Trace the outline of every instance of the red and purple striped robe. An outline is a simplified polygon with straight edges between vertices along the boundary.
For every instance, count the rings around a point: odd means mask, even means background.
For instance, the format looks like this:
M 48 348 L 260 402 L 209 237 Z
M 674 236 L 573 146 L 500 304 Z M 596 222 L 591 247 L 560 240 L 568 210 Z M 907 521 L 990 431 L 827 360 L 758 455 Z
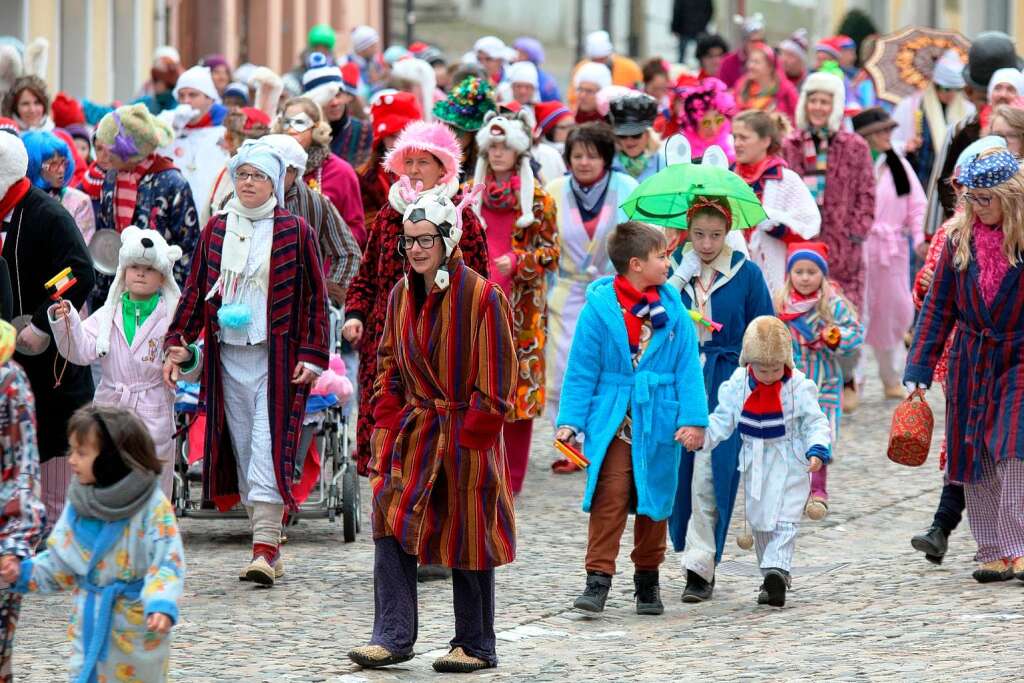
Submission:
M 985 304 L 978 282 L 978 264 L 973 254 L 967 269 L 958 272 L 952 262 L 955 246 L 951 238 L 946 244 L 936 269 L 933 283 L 924 301 L 916 328 L 904 378 L 908 382 L 930 384 L 935 367 L 943 353 L 946 340 L 955 327 L 957 334 L 949 351 L 948 366 L 946 436 L 948 476 L 954 481 L 969 482 L 980 476 L 982 456 L 998 461 L 1012 457 L 1024 459 L 1024 298 L 1024 264 L 1011 267 L 1003 279 L 991 308 Z
M 457 249 L 449 263 L 451 282 L 447 290 L 433 288 L 418 311 L 411 289 L 413 274 L 399 281 L 391 291 L 379 356 L 373 403 L 376 428 L 371 443 L 370 473 L 374 538 L 394 536 L 408 554 L 418 555 L 422 564 L 439 564 L 465 570 L 485 570 L 511 562 L 515 554 L 515 516 L 502 437 L 503 420 L 512 403 L 516 381 L 516 351 L 510 327 L 510 307 L 499 287 L 467 267 Z
M 275 472 L 279 491 L 287 507 L 297 507 L 291 493 L 291 474 L 302 425 L 309 385 L 293 385 L 291 379 L 296 365 L 303 361 L 325 369 L 328 364 L 328 330 L 326 289 L 319 257 L 317 237 L 302 219 L 277 207 L 275 211 L 268 291 L 267 340 L 269 362 L 268 387 L 269 413 Z M 225 511 L 238 502 L 239 494 L 235 456 L 225 418 L 218 344 L 219 325 L 216 314 L 222 300 L 219 295 L 206 302 L 205 297 L 219 276 L 223 241 L 226 225 L 225 216 L 215 215 L 207 224 L 196 247 L 191 270 L 165 341 L 165 347 L 186 345 L 203 335 L 206 341 L 200 401 L 205 405 L 207 416 L 203 498 Z

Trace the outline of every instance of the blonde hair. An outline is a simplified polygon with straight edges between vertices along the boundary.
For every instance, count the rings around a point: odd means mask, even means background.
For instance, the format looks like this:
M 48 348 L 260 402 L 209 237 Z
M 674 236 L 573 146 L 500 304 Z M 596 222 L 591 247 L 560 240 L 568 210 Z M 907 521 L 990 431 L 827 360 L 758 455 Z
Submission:
M 1024 251 L 1024 202 L 1020 201 L 1024 193 L 1024 171 L 1019 170 L 1010 179 L 999 185 L 987 189 L 995 200 L 999 202 L 1003 215 L 1001 227 L 1003 234 L 1003 253 L 1013 268 L 1021 262 Z M 964 201 L 964 212 L 953 218 L 948 234 L 948 238 L 954 250 L 953 265 L 958 271 L 965 271 L 971 260 L 971 241 L 976 214 L 972 203 Z M 1006 150 L 997 149 L 986 151 L 979 155 L 979 159 Z
M 991 125 L 995 118 L 1001 118 L 1018 134 L 1024 136 L 1024 109 L 1007 105 L 999 105 L 993 110 L 989 125 Z
M 857 317 L 856 309 L 850 301 L 840 293 L 837 287 L 831 282 L 824 272 L 819 290 L 819 298 L 815 310 L 819 318 L 827 324 L 834 323 L 833 309 L 835 300 L 838 299 L 842 301 L 850 312 L 851 316 Z M 789 273 L 787 273 L 783 286 L 775 295 L 774 304 L 776 312 L 782 312 L 791 294 L 794 290 Z
M 272 133 L 285 133 L 281 118 L 289 108 L 296 106 L 301 107 L 306 114 L 314 121 L 313 136 L 313 144 L 323 146 L 329 146 L 332 134 L 330 124 L 326 121 L 321 108 L 318 104 L 308 97 L 295 97 L 286 101 L 280 111 L 281 115 L 275 120 Z

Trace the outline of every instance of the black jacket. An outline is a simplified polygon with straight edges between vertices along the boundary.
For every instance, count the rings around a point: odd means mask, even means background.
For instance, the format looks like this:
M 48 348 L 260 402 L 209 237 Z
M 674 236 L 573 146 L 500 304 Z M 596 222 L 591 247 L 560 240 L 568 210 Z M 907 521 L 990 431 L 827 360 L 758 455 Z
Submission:
M 694 38 L 705 33 L 714 13 L 712 0 L 674 0 L 671 27 L 671 32 L 679 36 Z

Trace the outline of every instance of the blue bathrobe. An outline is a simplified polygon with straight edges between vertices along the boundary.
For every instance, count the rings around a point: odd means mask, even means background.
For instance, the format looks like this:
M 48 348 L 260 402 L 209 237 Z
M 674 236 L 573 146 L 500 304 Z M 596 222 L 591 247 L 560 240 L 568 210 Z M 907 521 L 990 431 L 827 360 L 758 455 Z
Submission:
M 774 315 L 773 304 L 762 271 L 741 253 L 732 251 L 729 272 L 718 276 L 711 288 L 711 318 L 724 326 L 720 331 L 712 333 L 710 339 L 699 344 L 709 408 L 713 412 L 717 405 L 719 388 L 737 369 L 744 333 L 749 323 L 759 315 Z M 736 497 L 740 475 L 738 464 L 740 443 L 738 431 L 713 450 L 712 467 L 716 506 L 719 512 L 715 529 L 716 563 L 720 561 Z M 695 454 L 688 451 L 682 454 L 674 509 L 669 526 L 674 550 L 683 551 L 692 507 L 691 491 Z M 694 298 L 693 280 L 682 281 L 674 275 L 671 282 L 682 287 L 681 300 L 687 308 L 692 307 Z
M 629 408 L 632 419 L 632 461 L 637 500 L 635 512 L 657 521 L 669 518 L 675 498 L 681 449 L 673 434 L 682 426 L 705 427 L 708 423 L 707 401 L 701 378 L 696 333 L 676 289 L 666 284 L 659 287 L 659 295 L 668 317 L 667 325 L 652 330 L 653 334 L 636 370 L 633 366 L 624 319 L 610 276 L 593 282 L 587 289 L 586 300 L 576 326 L 563 383 L 557 425 L 572 427 L 585 436 L 583 450 L 590 463 L 582 508 L 589 513 L 603 460 Z

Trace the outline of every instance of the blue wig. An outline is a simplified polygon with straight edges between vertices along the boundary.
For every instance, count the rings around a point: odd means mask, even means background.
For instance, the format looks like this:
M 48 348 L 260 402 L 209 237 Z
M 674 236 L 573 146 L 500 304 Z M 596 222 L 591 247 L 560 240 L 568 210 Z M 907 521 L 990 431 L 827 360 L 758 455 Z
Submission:
M 50 185 L 42 175 L 42 163 L 55 155 L 60 155 L 67 161 L 63 183 L 66 187 L 75 170 L 75 164 L 68 145 L 60 138 L 48 131 L 29 131 L 22 136 L 22 141 L 26 149 L 28 157 L 28 163 L 27 176 L 35 186 L 44 189 L 50 189 Z

